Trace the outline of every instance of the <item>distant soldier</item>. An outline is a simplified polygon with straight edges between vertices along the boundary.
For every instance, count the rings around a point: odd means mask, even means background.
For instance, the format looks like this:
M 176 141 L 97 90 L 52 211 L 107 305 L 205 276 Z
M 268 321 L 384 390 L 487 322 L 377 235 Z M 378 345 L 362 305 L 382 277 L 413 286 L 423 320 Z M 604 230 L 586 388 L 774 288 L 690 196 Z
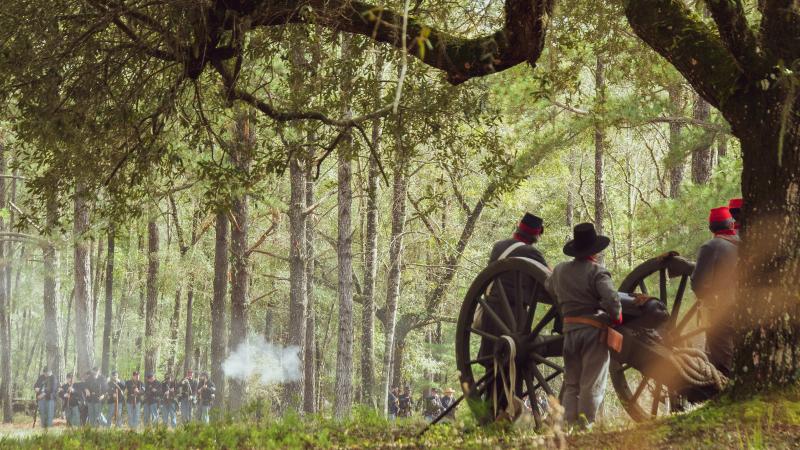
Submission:
M 390 420 L 395 420 L 399 412 L 399 398 L 398 400 L 399 393 L 399 389 L 395 385 L 388 394 L 388 400 L 387 398 L 388 408 L 388 415 Z
M 178 394 L 177 389 L 178 387 L 173 376 L 168 375 L 161 384 L 161 406 L 162 420 L 164 425 L 169 428 L 176 428 L 177 424 L 177 411 L 178 403 L 177 396 Z
M 162 389 L 160 383 L 155 378 L 154 373 L 148 371 L 145 375 L 144 389 L 145 389 L 143 402 L 144 406 L 143 417 L 143 423 L 145 427 L 153 425 L 153 426 L 157 425 L 159 417 L 159 401 Z
M 730 213 L 734 220 L 734 229 L 738 236 L 741 225 L 741 210 L 743 206 L 743 198 L 735 198 L 729 200 L 729 204 L 728 206 Z
M 66 384 L 65 382 L 59 389 L 59 396 L 63 401 L 63 407 L 64 413 L 67 423 L 70 427 L 77 427 L 81 425 L 79 408 L 83 401 L 82 383 L 78 382 L 76 383 L 72 372 L 67 374 Z
M 196 402 L 197 382 L 193 377 L 193 371 L 189 369 L 186 373 L 186 377 L 180 382 L 178 389 L 178 398 L 180 403 L 181 417 L 181 423 L 189 423 L 192 419 L 192 413 L 193 407 Z
M 442 408 L 446 410 L 446 409 L 452 405 L 455 400 L 453 395 L 455 391 L 451 388 L 446 388 L 444 391 L 444 395 L 441 399 L 441 404 Z M 449 411 L 447 417 L 451 419 L 455 419 L 455 409 L 451 409 L 453 410 Z
M 738 248 L 740 241 L 734 229 L 734 220 L 727 206 L 711 209 L 709 217 L 709 228 L 714 236 L 703 244 L 699 250 L 695 268 L 691 278 L 691 286 L 697 297 L 702 308 L 702 316 L 708 328 L 706 332 L 706 349 L 710 360 L 718 370 L 729 376 L 733 370 L 734 336 L 733 317 L 735 290 L 737 282 L 736 270 L 738 262 Z
M 422 409 L 423 415 L 426 421 L 430 422 L 440 414 L 443 409 L 438 396 L 437 392 L 435 388 L 430 388 L 424 396 L 423 401 L 423 407 Z
M 197 385 L 197 393 L 199 405 L 198 409 L 201 422 L 208 424 L 210 421 L 209 413 L 215 399 L 216 388 L 213 382 L 208 377 L 208 373 L 202 372 Z
M 106 426 L 107 422 L 103 413 L 103 402 L 107 393 L 107 379 L 100 374 L 100 370 L 95 366 L 90 372 L 86 387 L 87 392 L 88 414 L 88 421 L 91 426 Z
M 47 367 L 45 367 L 35 383 L 34 388 L 40 417 L 40 421 L 43 428 L 48 428 L 52 426 L 55 413 L 55 400 L 58 390 L 57 382 L 51 370 Z
M 107 418 L 109 426 L 113 425 L 120 427 L 122 423 L 122 407 L 125 400 L 124 395 L 125 389 L 125 385 L 123 381 L 119 379 L 119 375 L 116 370 L 111 372 L 111 378 L 108 383 L 106 399 L 108 406 L 109 413 Z
M 127 381 L 125 387 L 125 393 L 129 428 L 136 430 L 139 424 L 142 399 L 144 392 L 144 385 L 140 379 L 140 375 L 138 371 L 134 371 L 132 374 L 132 379 Z
M 412 413 L 412 400 L 409 386 L 405 386 L 403 391 L 398 398 L 398 415 L 401 417 L 411 417 Z

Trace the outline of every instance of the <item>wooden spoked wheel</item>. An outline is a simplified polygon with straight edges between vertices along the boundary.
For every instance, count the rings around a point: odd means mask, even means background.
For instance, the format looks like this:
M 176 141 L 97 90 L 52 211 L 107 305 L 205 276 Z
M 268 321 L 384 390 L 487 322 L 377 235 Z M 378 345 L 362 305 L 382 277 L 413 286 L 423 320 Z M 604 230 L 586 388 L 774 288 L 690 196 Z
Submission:
M 516 373 L 516 380 L 513 387 L 515 396 L 523 400 L 529 397 L 530 410 L 538 427 L 548 410 L 547 398 L 558 396 L 563 378 L 563 368 L 560 361 L 564 337 L 552 331 L 558 316 L 553 302 L 543 286 L 550 273 L 549 269 L 537 262 L 524 258 L 508 258 L 491 264 L 479 274 L 468 290 L 461 307 L 456 330 L 456 362 L 460 375 L 461 386 L 469 406 L 480 423 L 485 424 L 497 420 L 508 403 L 502 380 L 511 388 L 512 362 Z
M 697 310 L 696 303 L 687 309 L 684 299 L 695 264 L 672 253 L 648 260 L 637 267 L 621 283 L 619 290 L 626 293 L 644 293 L 659 299 L 667 308 L 670 313 L 669 320 L 657 331 L 663 345 L 670 348 L 691 346 L 692 340 L 703 333 L 704 329 L 697 327 L 695 321 Z M 630 365 L 621 363 L 612 359 L 610 365 L 610 379 L 623 407 L 634 421 L 641 421 L 667 414 L 680 408 L 683 402 L 679 395 L 660 383 L 657 382 Z M 681 315 L 682 308 L 687 311 Z

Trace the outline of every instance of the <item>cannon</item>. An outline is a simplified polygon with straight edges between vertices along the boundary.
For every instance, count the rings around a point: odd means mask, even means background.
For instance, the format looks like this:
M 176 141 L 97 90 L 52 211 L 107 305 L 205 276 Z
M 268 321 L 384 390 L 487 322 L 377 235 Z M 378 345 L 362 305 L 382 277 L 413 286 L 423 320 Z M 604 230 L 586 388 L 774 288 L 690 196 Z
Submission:
M 537 427 L 541 425 L 549 410 L 549 399 L 561 396 L 564 369 L 561 361 L 563 340 L 558 312 L 553 300 L 543 286 L 551 270 L 535 260 L 511 257 L 493 263 L 479 273 L 469 288 L 462 304 L 456 326 L 455 355 L 463 396 L 479 423 L 489 423 L 499 419 L 510 401 L 526 400 Z M 654 321 L 637 312 L 635 307 L 623 304 L 624 325 L 615 328 L 624 336 L 620 352 L 612 350 L 609 377 L 622 406 L 634 421 L 640 421 L 682 409 L 687 403 L 705 400 L 719 392 L 719 384 L 698 383 L 680 361 L 688 353 L 703 357 L 702 352 L 692 348 L 692 341 L 706 330 L 695 326 L 698 304 L 684 305 L 687 284 L 694 267 L 693 263 L 672 252 L 648 260 L 636 267 L 620 284 L 619 292 L 646 294 L 659 303 L 663 318 Z

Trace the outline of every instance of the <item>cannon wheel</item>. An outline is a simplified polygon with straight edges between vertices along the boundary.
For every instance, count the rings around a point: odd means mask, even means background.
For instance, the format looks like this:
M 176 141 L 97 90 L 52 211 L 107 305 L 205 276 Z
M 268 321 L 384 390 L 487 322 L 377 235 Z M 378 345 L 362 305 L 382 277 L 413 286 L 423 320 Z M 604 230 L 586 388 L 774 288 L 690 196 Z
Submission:
M 667 306 L 670 316 L 666 324 L 658 331 L 667 347 L 689 347 L 691 339 L 703 333 L 703 329 L 697 328 L 689 332 L 685 331 L 691 319 L 697 312 L 695 303 L 681 318 L 680 313 L 690 276 L 694 268 L 694 264 L 673 252 L 646 261 L 637 267 L 624 279 L 619 288 L 621 292 L 647 294 L 657 298 Z M 610 379 L 623 407 L 634 421 L 642 421 L 675 411 L 681 407 L 681 399 L 676 393 L 646 376 L 633 367 L 612 359 L 610 363 Z M 677 287 L 674 296 L 669 296 L 669 286 L 677 280 Z
M 563 337 L 559 335 L 544 334 L 545 328 L 556 321 L 557 315 L 554 303 L 544 288 L 544 283 L 550 272 L 548 268 L 530 259 L 512 257 L 491 264 L 477 276 L 468 291 L 462 304 L 456 329 L 456 362 L 464 395 L 471 410 L 481 424 L 491 423 L 497 419 L 506 399 L 501 383 L 501 373 L 508 381 L 510 364 L 508 337 L 512 338 L 518 351 L 515 360 L 517 376 L 515 395 L 523 400 L 532 391 L 530 398 L 531 411 L 537 426 L 541 425 L 542 418 L 546 413 L 546 398 L 558 395 L 563 377 L 563 367 L 551 359 L 561 356 Z M 507 280 L 516 280 L 514 299 L 523 298 L 523 302 L 512 302 L 499 280 L 501 276 Z M 489 286 L 500 291 L 500 305 L 486 303 Z M 479 349 L 482 340 L 491 345 L 489 354 L 479 355 Z M 481 310 L 480 325 L 476 323 L 476 311 Z M 523 292 L 522 286 L 530 284 L 529 292 Z M 491 321 L 491 327 L 482 326 L 485 321 Z M 502 331 L 488 332 L 489 327 Z M 495 376 L 495 362 L 498 370 Z

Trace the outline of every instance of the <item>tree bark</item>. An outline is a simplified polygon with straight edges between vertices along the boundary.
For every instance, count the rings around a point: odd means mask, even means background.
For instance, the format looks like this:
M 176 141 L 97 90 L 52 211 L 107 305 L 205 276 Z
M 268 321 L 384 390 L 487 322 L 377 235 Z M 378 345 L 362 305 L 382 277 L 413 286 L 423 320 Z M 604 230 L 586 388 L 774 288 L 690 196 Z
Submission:
M 596 58 L 595 81 L 595 107 L 598 118 L 596 119 L 594 127 L 594 144 L 595 148 L 594 161 L 595 165 L 594 176 L 594 224 L 598 234 L 604 234 L 605 201 L 604 190 L 604 159 L 606 132 L 604 121 L 604 116 L 606 97 L 605 63 L 602 56 L 598 55 Z M 602 253 L 598 256 L 598 260 L 602 265 L 604 259 Z
M 182 293 L 180 287 L 176 289 L 173 307 L 173 312 L 170 320 L 169 355 L 166 373 L 173 375 L 177 374 L 173 371 L 177 371 L 176 362 L 176 356 L 178 348 L 178 333 L 180 318 L 180 308 L 182 297 Z
M 290 187 L 289 224 L 290 244 L 289 258 L 290 295 L 288 337 L 287 344 L 298 347 L 301 360 L 305 357 L 305 343 L 307 319 L 306 313 L 307 307 L 306 252 L 307 248 L 306 237 L 306 191 L 305 168 L 296 156 L 291 159 L 289 166 Z M 300 375 L 298 380 L 286 384 L 284 394 L 284 403 L 299 411 L 303 411 L 305 386 L 304 375 L 305 364 L 301 364 Z
M 232 266 L 231 287 L 231 315 L 229 345 L 231 350 L 234 350 L 247 339 L 248 327 L 248 319 L 247 302 L 249 282 L 249 258 L 247 252 L 247 244 L 249 224 L 248 207 L 248 195 L 245 191 L 232 200 L 231 245 Z M 243 174 L 249 174 L 254 136 L 250 119 L 243 115 L 237 119 L 236 128 L 237 140 L 234 144 L 231 159 L 235 168 Z M 229 392 L 230 408 L 235 411 L 241 408 L 244 404 L 246 389 L 246 384 L 243 380 L 231 379 Z
M 227 211 L 219 210 L 216 215 L 215 238 L 215 247 L 213 293 L 210 307 L 211 313 L 211 378 L 217 388 L 217 398 L 221 403 L 225 398 L 225 376 L 222 365 L 226 357 L 227 341 L 226 329 L 228 274 L 228 264 L 229 240 L 228 235 L 230 226 Z M 190 347 L 184 357 L 191 363 L 192 348 Z
M 684 175 L 684 162 L 683 153 L 681 147 L 681 134 L 683 126 L 680 122 L 669 122 L 669 149 L 665 164 L 669 175 L 669 196 L 674 199 L 679 197 Z M 681 115 L 683 107 L 682 88 L 678 83 L 667 88 L 669 96 L 670 111 L 673 116 Z
M 339 323 L 338 334 L 336 376 L 334 394 L 334 416 L 339 419 L 350 415 L 353 395 L 352 377 L 353 367 L 353 300 L 352 233 L 351 217 L 352 205 L 352 137 L 348 134 L 339 148 L 337 173 L 338 185 L 338 234 L 337 239 Z M 351 105 L 352 71 L 349 67 L 344 70 L 342 90 L 343 94 L 343 111 L 346 117 L 352 116 Z M 351 54 L 352 36 L 344 34 L 341 41 L 341 55 L 346 64 L 352 64 L 348 60 Z
M 12 391 L 13 383 L 11 365 L 12 347 L 9 328 L 11 311 L 9 307 L 10 303 L 6 286 L 5 270 L 0 270 L 0 375 L 2 379 L 0 383 L 0 400 L 3 406 L 3 423 L 9 423 L 13 422 Z M 0 172 L 5 173 L 7 169 L 6 158 L 6 149 L 4 144 L 0 142 Z M 0 178 L 0 207 L 5 208 L 6 198 L 6 189 L 5 178 Z M 0 242 L 0 261 L 5 261 L 5 242 Z M 6 229 L 5 219 L 0 215 L 0 232 Z
M 44 335 L 47 365 L 52 369 L 56 379 L 61 380 L 62 368 L 63 370 L 60 337 L 60 329 L 58 317 L 58 303 L 57 299 L 58 285 L 58 258 L 55 246 L 49 240 L 43 247 L 43 257 L 44 281 L 43 285 Z M 47 200 L 46 212 L 47 230 L 53 231 L 58 213 L 55 201 Z
M 185 330 L 184 353 L 184 364 L 183 369 L 184 373 L 191 369 L 190 359 L 186 356 L 190 354 L 194 344 L 193 315 L 193 311 L 194 289 L 193 284 L 189 284 L 187 292 L 186 309 L 186 325 Z M 189 278 L 193 280 L 193 276 Z
M 714 136 L 714 132 L 704 130 L 692 150 L 691 156 L 692 170 L 692 179 L 693 183 L 702 185 L 707 184 L 711 177 L 712 171 L 713 156 L 712 145 Z M 710 116 L 710 105 L 704 100 L 699 95 L 695 94 L 695 100 L 693 110 L 693 118 L 698 121 L 703 122 L 707 122 Z
M 101 370 L 103 374 L 109 374 L 111 350 L 111 337 L 113 333 L 113 279 L 115 246 L 115 229 L 113 225 L 110 225 L 108 230 L 107 249 L 106 273 L 105 280 L 105 296 L 104 319 L 104 325 L 102 347 L 102 357 Z
M 159 249 L 159 231 L 157 223 L 151 219 L 148 223 L 148 263 L 146 285 L 145 326 L 144 342 L 143 346 L 144 352 L 144 366 L 145 372 L 150 372 L 155 373 L 157 367 L 159 356 L 159 341 L 157 337 L 158 293 Z
M 315 239 L 314 215 L 312 211 L 306 218 L 306 274 L 307 294 L 305 352 L 303 360 L 304 364 L 304 411 L 310 414 L 316 412 L 316 394 L 317 378 L 315 350 L 316 346 L 315 330 L 316 326 L 316 318 L 314 306 L 315 295 L 313 291 L 314 285 L 315 256 L 314 237 Z M 306 206 L 311 207 L 315 201 L 313 172 L 314 164 L 314 151 L 307 156 L 306 171 Z M 309 142 L 316 141 L 315 137 L 309 132 Z
M 752 100 L 743 105 L 740 119 L 729 116 L 734 132 L 741 140 L 743 160 L 742 189 L 744 200 L 742 227 L 743 242 L 739 263 L 740 290 L 738 294 L 738 306 L 735 310 L 740 330 L 736 335 L 735 376 L 734 393 L 741 395 L 782 386 L 795 386 L 800 372 L 800 295 L 796 285 L 800 275 L 800 228 L 797 223 L 800 216 L 800 95 L 795 91 L 775 87 L 763 94 L 752 94 Z M 753 308 L 752 299 L 760 299 L 757 309 Z
M 367 182 L 366 231 L 364 246 L 364 295 L 362 309 L 362 346 L 361 353 L 362 399 L 364 404 L 376 408 L 375 400 L 374 337 L 376 302 L 375 295 L 378 255 L 378 184 L 380 174 L 378 164 L 375 155 L 370 155 Z M 382 90 L 380 84 L 383 72 L 383 55 L 379 50 L 376 55 L 375 66 L 376 85 L 375 100 L 376 105 L 380 102 Z M 379 153 L 381 134 L 382 136 L 381 119 L 377 118 L 372 121 L 372 142 L 377 154 Z M 382 398 L 379 394 L 378 399 Z
M 78 374 L 82 374 L 94 367 L 94 348 L 92 340 L 91 319 L 91 306 L 89 292 L 89 247 L 85 235 L 89 227 L 89 217 L 88 206 L 83 195 L 83 186 L 79 184 L 75 188 L 73 237 L 74 241 L 74 295 L 75 341 L 77 356 L 77 365 L 76 370 Z

